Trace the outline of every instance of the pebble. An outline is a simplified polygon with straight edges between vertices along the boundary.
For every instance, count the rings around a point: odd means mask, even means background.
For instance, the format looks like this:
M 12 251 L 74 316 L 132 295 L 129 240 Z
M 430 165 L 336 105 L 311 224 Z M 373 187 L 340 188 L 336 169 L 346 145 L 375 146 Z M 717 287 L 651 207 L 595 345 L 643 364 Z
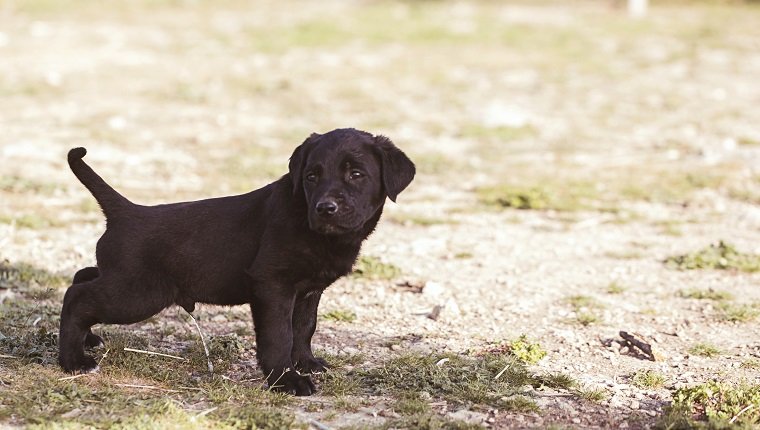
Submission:
M 629 405 L 630 408 L 634 410 L 638 410 L 640 407 L 640 402 L 637 400 L 632 400 Z
M 440 296 L 445 290 L 444 286 L 438 282 L 432 281 L 427 281 L 424 285 L 422 291 L 423 296 Z
M 340 351 L 345 354 L 352 355 L 354 355 L 360 353 L 360 350 L 356 348 L 348 346 L 345 347 Z

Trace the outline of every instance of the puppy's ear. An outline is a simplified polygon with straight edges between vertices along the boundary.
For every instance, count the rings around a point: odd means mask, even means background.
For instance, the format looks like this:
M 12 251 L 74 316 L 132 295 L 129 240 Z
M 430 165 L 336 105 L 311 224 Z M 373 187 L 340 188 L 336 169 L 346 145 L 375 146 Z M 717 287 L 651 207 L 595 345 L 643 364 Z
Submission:
M 375 136 L 375 148 L 380 152 L 382 177 L 385 192 L 392 201 L 395 202 L 398 194 L 410 184 L 416 173 L 416 169 L 413 163 L 401 150 L 396 147 L 390 139 L 384 136 Z
M 302 187 L 302 172 L 311 147 L 314 141 L 316 141 L 321 135 L 313 132 L 304 142 L 295 149 L 290 158 L 289 163 L 289 171 L 293 187 L 293 195 L 297 194 Z

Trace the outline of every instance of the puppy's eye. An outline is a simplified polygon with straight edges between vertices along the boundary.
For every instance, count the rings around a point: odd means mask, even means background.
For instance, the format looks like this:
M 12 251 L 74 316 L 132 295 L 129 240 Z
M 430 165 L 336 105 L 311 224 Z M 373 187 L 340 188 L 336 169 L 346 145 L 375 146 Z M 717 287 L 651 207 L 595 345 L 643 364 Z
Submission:
M 351 179 L 358 179 L 364 177 L 364 174 L 361 172 L 357 170 L 354 170 L 350 172 L 349 177 Z
M 311 182 L 316 182 L 317 180 L 317 175 L 314 173 L 309 173 L 305 176 L 305 180 Z

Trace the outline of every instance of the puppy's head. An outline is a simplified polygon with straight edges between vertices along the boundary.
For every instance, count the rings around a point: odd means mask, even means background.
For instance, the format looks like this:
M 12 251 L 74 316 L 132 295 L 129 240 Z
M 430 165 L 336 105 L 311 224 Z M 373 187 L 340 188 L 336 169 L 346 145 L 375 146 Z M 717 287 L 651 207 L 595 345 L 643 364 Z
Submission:
M 366 222 L 375 215 L 388 196 L 392 201 L 408 186 L 415 174 L 415 167 L 411 160 L 387 138 L 352 129 L 338 129 L 322 135 L 313 134 L 296 149 L 290 159 L 289 169 L 295 195 L 303 195 L 308 209 L 308 220 L 310 228 L 318 233 L 334 235 L 350 233 L 360 230 Z

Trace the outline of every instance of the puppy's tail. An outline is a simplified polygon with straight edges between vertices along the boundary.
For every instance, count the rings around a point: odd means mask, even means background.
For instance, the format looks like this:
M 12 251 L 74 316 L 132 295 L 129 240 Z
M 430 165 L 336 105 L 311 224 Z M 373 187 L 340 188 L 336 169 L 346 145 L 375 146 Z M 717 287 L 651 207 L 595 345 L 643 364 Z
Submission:
M 82 159 L 87 153 L 86 149 L 82 147 L 70 149 L 68 156 L 68 162 L 71 169 L 75 175 L 80 181 L 91 193 L 95 198 L 108 220 L 121 209 L 133 205 L 130 201 L 120 194 L 103 180 L 90 166 L 85 163 Z

